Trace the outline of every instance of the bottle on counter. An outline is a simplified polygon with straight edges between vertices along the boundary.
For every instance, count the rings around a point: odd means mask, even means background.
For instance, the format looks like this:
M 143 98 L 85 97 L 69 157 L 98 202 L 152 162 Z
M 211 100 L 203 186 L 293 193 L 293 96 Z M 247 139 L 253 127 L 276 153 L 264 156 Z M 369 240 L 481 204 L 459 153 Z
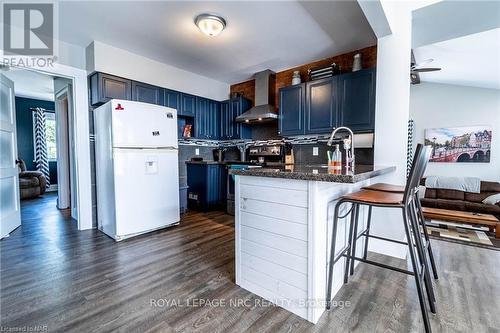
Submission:
M 338 144 L 335 145 L 335 150 L 332 155 L 331 162 L 330 166 L 331 166 L 333 170 L 338 171 L 336 170 L 341 171 L 342 169 L 342 155 Z

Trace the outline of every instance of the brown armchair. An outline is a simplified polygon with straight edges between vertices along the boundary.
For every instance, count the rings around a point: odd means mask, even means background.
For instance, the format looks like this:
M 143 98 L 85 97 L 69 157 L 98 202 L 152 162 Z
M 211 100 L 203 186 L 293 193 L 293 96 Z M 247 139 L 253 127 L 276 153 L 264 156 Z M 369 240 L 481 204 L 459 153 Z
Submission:
M 38 171 L 27 171 L 25 162 L 22 160 L 17 160 L 16 162 L 20 171 L 19 174 L 19 178 L 20 198 L 22 199 L 35 198 L 45 193 L 46 189 L 46 179 L 42 172 Z

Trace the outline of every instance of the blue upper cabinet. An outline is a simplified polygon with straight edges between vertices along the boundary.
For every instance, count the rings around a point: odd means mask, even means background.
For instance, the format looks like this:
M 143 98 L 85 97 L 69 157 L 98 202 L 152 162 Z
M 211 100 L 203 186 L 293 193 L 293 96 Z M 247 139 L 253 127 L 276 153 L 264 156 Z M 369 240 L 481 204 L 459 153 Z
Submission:
M 159 87 L 139 82 L 135 81 L 132 81 L 132 100 L 142 102 L 160 105 L 164 105 L 164 89 Z
M 374 130 L 375 114 L 375 102 L 376 68 L 372 68 L 308 82 L 283 88 L 279 91 L 280 103 L 279 134 L 283 136 L 290 136 L 308 134 L 323 134 L 330 133 L 334 127 L 347 126 L 355 132 L 369 132 Z
M 333 127 L 337 126 L 337 77 L 331 77 L 329 78 L 312 81 L 306 83 L 306 100 L 305 117 L 306 133 L 326 133 L 331 131 Z
M 107 102 L 112 99 L 116 99 L 131 100 L 131 80 L 103 73 L 97 72 L 89 76 L 89 80 L 91 95 L 91 103 L 93 106 L 97 106 Z
M 220 127 L 221 119 L 221 103 L 217 101 L 210 100 L 209 103 L 209 121 L 208 125 L 209 131 L 208 129 L 210 139 L 220 139 L 221 135 Z
M 219 136 L 221 140 L 229 140 L 233 138 L 234 134 L 231 118 L 232 115 L 230 111 L 230 104 L 228 100 L 220 103 L 220 123 Z
M 181 113 L 180 104 L 181 106 L 180 97 L 181 93 L 180 92 L 168 89 L 165 89 L 164 94 L 164 106 L 165 106 L 176 109 L 178 113 L 179 116 Z
M 194 132 L 196 138 L 205 139 L 209 139 L 209 110 L 208 99 L 200 97 L 196 97 L 196 106 L 194 126 Z
M 376 68 L 370 68 L 351 73 L 345 74 L 338 76 L 339 106 L 339 125 L 346 126 L 357 132 L 373 131 L 375 127 L 375 100 L 376 72 Z
M 181 94 L 181 110 L 179 114 L 183 116 L 187 116 L 194 117 L 196 112 L 196 96 L 188 94 L 182 93 Z
M 305 83 L 300 84 L 287 87 L 280 89 L 279 94 L 279 134 L 283 136 L 296 135 L 305 134 L 304 117 L 305 119 Z
M 219 125 L 220 123 L 220 102 L 215 101 L 200 97 L 196 97 L 196 109 L 194 125 L 195 129 L 195 137 L 202 139 L 210 139 L 212 140 L 219 139 L 220 135 Z

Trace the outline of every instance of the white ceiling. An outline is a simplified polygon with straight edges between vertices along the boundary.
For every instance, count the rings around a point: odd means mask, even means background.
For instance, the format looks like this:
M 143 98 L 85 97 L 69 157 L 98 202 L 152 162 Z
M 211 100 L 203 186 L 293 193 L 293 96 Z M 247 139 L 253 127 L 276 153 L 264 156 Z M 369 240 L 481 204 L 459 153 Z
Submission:
M 253 73 L 267 68 L 277 71 L 323 58 L 376 44 L 375 36 L 356 0 L 340 1 L 223 1 L 219 2 L 197 1 L 156 1 L 152 2 L 122 1 L 65 1 L 59 3 L 59 38 L 63 41 L 85 47 L 96 40 L 199 74 L 230 84 L 248 79 Z M 203 12 L 218 14 L 226 19 L 228 28 L 215 38 L 203 36 L 193 22 L 194 17 Z
M 417 63 L 431 58 L 435 60 L 423 67 L 441 67 L 442 71 L 424 73 L 420 73 L 420 77 L 421 81 L 487 88 L 500 89 L 500 29 L 494 29 L 425 46 L 414 49 L 415 58 Z
M 20 69 L 10 68 L 10 71 L 3 72 L 8 78 L 14 82 L 14 88 L 16 96 L 43 100 L 54 101 L 54 82 L 52 76 L 24 69 Z
M 425 6 L 415 10 L 412 13 L 412 47 L 415 48 L 440 42 L 493 29 L 500 28 L 500 1 L 466 0 L 459 1 L 442 1 Z

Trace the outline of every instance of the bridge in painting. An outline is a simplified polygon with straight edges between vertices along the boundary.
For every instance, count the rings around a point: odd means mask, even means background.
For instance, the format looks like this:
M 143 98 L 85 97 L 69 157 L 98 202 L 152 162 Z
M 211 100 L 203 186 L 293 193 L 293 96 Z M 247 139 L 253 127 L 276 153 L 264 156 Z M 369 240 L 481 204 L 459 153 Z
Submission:
M 454 149 L 439 151 L 441 150 L 436 150 L 431 156 L 430 161 L 433 162 L 488 162 L 490 159 L 490 148 L 452 148 Z

